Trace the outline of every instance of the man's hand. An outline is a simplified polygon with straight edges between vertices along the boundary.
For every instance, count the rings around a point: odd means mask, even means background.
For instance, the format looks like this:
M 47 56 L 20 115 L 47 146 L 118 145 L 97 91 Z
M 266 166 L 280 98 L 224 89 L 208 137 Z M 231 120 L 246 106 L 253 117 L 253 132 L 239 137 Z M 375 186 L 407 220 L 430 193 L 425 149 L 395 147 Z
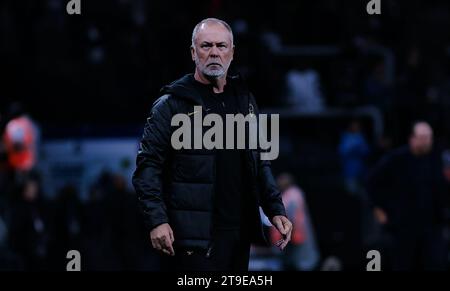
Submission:
M 151 230 L 150 234 L 150 238 L 152 243 L 153 248 L 163 252 L 165 254 L 173 256 L 175 255 L 175 253 L 172 245 L 174 241 L 173 231 L 168 223 L 165 223 L 158 226 Z
M 272 223 L 276 228 L 282 235 L 284 239 L 282 239 L 276 243 L 276 246 L 283 250 L 291 239 L 292 225 L 292 224 L 285 216 L 277 215 L 279 216 L 274 216 L 272 219 Z

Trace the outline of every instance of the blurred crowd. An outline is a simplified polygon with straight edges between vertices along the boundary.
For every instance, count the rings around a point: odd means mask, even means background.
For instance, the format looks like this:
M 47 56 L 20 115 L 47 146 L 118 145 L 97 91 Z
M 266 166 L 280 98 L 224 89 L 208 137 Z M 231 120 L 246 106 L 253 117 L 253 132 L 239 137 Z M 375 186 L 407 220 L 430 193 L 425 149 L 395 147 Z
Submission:
M 76 250 L 81 253 L 82 270 L 157 270 L 157 257 L 152 253 L 147 240 L 147 233 L 139 212 L 135 195 L 127 189 L 125 177 L 105 171 L 91 187 L 88 200 L 81 202 L 78 185 L 67 185 L 61 188 L 55 198 L 51 199 L 44 193 L 41 174 L 38 169 L 38 148 L 39 132 L 35 123 L 21 108 L 20 104 L 13 103 L 5 118 L 2 118 L 0 150 L 0 270 L 65 270 L 67 262 L 66 255 L 69 250 Z

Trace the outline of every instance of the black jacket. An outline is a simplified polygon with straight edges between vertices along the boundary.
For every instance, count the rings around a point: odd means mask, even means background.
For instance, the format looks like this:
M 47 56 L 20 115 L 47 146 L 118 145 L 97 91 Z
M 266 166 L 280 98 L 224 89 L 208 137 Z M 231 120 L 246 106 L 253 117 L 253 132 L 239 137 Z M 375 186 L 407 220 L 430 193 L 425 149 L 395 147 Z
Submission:
M 174 150 L 171 145 L 171 136 L 174 129 L 171 125 L 171 117 L 178 113 L 187 114 L 194 111 L 194 106 L 203 106 L 201 94 L 194 82 L 193 75 L 189 74 L 165 87 L 161 90 L 162 96 L 154 103 L 146 123 L 137 158 L 137 167 L 133 177 L 133 184 L 137 193 L 147 226 L 150 230 L 163 223 L 169 223 L 174 232 L 176 246 L 200 247 L 205 248 L 209 245 L 213 229 L 213 221 L 215 174 L 215 151 L 203 149 L 188 149 Z M 270 163 L 259 158 L 260 153 L 256 150 L 246 150 L 246 158 L 245 167 L 248 173 L 247 188 L 252 201 L 248 216 L 251 220 L 251 240 L 260 242 L 263 237 L 262 227 L 259 214 L 260 205 L 269 219 L 276 215 L 285 215 L 285 210 L 281 200 L 280 193 L 276 186 L 270 167 Z M 254 98 L 245 86 L 240 76 L 227 78 L 227 86 L 231 86 L 238 98 L 240 111 L 245 115 L 251 112 L 258 114 Z
M 411 233 L 419 232 L 434 226 L 442 225 L 446 206 L 445 199 L 445 184 L 442 172 L 443 167 L 438 152 L 433 151 L 430 154 L 419 157 L 414 156 L 408 147 L 403 147 L 393 151 L 382 159 L 374 168 L 369 175 L 367 182 L 367 189 L 373 202 L 374 206 L 382 208 L 386 213 L 388 217 L 388 229 L 395 231 L 401 231 Z

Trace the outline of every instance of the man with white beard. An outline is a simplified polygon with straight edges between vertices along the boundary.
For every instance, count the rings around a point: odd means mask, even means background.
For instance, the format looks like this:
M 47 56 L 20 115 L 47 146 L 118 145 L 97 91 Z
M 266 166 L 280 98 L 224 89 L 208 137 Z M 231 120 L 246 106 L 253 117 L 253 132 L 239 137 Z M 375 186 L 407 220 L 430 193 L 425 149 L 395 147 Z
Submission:
M 196 271 L 240 271 L 248 269 L 250 243 L 264 241 L 259 210 L 260 206 L 283 237 L 277 244 L 283 250 L 291 238 L 292 224 L 287 218 L 280 194 L 271 172 L 269 161 L 261 159 L 261 151 L 249 148 L 239 149 L 235 145 L 232 149 L 220 147 L 211 148 L 174 148 L 171 138 L 176 128 L 172 127 L 172 118 L 178 114 L 184 114 L 193 120 L 198 113 L 194 106 L 201 106 L 203 112 L 217 114 L 223 118 L 228 114 L 258 114 L 256 102 L 240 76 L 227 74 L 234 55 L 233 35 L 230 26 L 222 20 L 211 18 L 202 21 L 195 26 L 192 36 L 191 56 L 195 64 L 195 74 L 189 74 L 162 88 L 162 96 L 154 103 L 146 124 L 137 159 L 137 168 L 132 178 L 150 235 L 152 246 L 166 256 L 171 270 Z M 201 140 L 204 128 L 197 130 L 193 127 L 191 140 Z M 227 139 L 233 138 L 225 133 L 232 130 L 225 125 L 223 136 Z

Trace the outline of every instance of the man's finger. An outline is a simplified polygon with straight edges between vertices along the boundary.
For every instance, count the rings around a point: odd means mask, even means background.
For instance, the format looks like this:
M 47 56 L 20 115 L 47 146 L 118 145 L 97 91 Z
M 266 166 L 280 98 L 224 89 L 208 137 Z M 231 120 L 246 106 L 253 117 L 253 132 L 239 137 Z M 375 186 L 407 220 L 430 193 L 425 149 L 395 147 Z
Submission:
M 285 239 L 288 243 L 291 239 L 292 231 L 292 228 L 290 228 L 286 236 L 286 239 Z
M 283 239 L 281 239 L 279 240 L 274 244 L 278 247 L 279 247 L 283 244 L 284 240 Z
M 152 243 L 153 247 L 157 250 L 161 250 L 161 244 L 160 244 L 158 239 L 152 239 Z
M 273 222 L 275 222 L 275 225 L 277 229 L 282 235 L 286 235 L 286 231 L 285 230 L 282 222 L 281 219 L 277 219 Z
M 169 254 L 173 256 L 175 254 L 170 238 L 168 236 L 164 236 L 166 237 L 163 237 L 162 244 L 163 249 L 167 250 L 169 253 Z
M 173 255 L 174 257 L 175 253 L 174 249 L 172 245 L 173 244 L 169 245 L 169 252 L 172 257 Z
M 287 240 L 285 240 L 280 246 L 279 248 L 282 250 L 286 247 L 289 241 Z
M 170 238 L 172 245 L 174 241 L 174 237 L 173 232 L 171 229 L 169 232 L 169 233 Z
M 289 222 L 288 221 L 287 228 L 286 240 L 288 243 L 291 239 L 292 231 L 293 227 L 291 223 Z
M 286 231 L 286 232 L 290 229 L 292 225 L 290 221 L 287 218 L 283 217 L 281 218 L 283 225 L 283 226 Z
M 162 252 L 167 255 L 171 255 L 169 251 L 165 249 L 161 249 Z

